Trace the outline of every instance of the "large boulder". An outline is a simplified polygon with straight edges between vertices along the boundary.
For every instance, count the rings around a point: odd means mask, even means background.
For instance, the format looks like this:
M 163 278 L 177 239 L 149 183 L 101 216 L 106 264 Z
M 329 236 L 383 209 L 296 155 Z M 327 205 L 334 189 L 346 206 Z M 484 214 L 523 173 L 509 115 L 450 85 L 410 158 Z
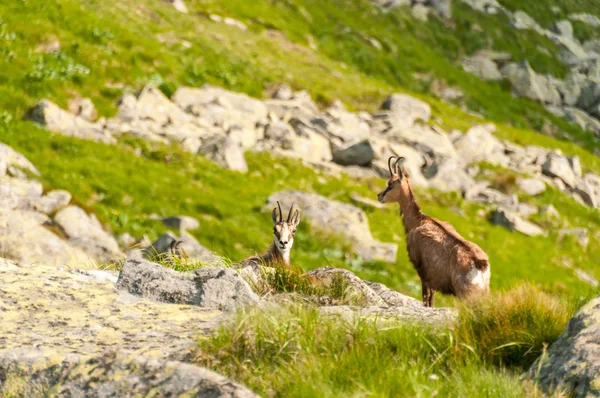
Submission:
M 38 202 L 42 198 L 43 188 L 42 184 L 37 181 L 9 177 L 0 178 L 0 207 L 7 209 L 28 209 L 33 207 L 34 203 Z
M 11 168 L 15 168 L 26 171 L 34 175 L 39 176 L 40 174 L 36 167 L 24 156 L 7 145 L 0 142 L 0 162 L 3 162 L 7 168 L 7 171 L 11 172 Z
M 404 128 L 413 126 L 416 121 L 428 122 L 431 116 L 431 109 L 428 103 L 425 102 L 404 94 L 393 94 L 386 98 L 382 105 L 381 109 L 386 112 L 384 113 L 392 127 L 399 128 Z
M 252 398 L 258 397 L 253 392 L 227 378 L 205 368 L 178 361 L 171 361 L 160 358 L 144 356 L 135 353 L 109 350 L 99 355 L 85 356 L 74 354 L 66 356 L 59 354 L 52 350 L 26 349 L 0 351 L 0 372 L 8 382 L 0 385 L 0 393 L 4 396 L 19 396 L 37 398 L 50 396 L 73 397 L 159 396 L 166 397 L 184 396 L 209 397 Z
M 260 298 L 252 291 L 250 287 L 235 270 L 228 268 L 206 268 L 187 273 L 177 272 L 166 268 L 158 264 L 143 260 L 130 259 L 123 264 L 117 283 L 117 287 L 132 294 L 159 302 L 190 305 L 225 310 L 233 310 L 241 306 L 256 304 Z
M 40 124 L 51 131 L 59 133 L 63 135 L 110 144 L 116 143 L 115 138 L 110 134 L 104 131 L 102 126 L 91 123 L 83 118 L 62 109 L 57 105 L 47 99 L 43 99 L 27 114 L 27 118 Z
M 504 153 L 504 145 L 492 134 L 495 130 L 495 126 L 491 124 L 487 125 L 478 125 L 473 127 L 465 134 L 457 139 L 454 143 L 458 157 L 466 164 L 482 161 L 503 166 L 508 166 L 509 162 L 509 158 Z
M 563 36 L 568 38 L 573 39 L 573 27 L 570 21 L 566 20 L 561 20 L 556 22 L 555 22 L 551 29 L 553 32 L 561 36 Z
M 558 178 L 564 182 L 568 187 L 573 187 L 576 185 L 577 177 L 569 160 L 569 158 L 558 153 L 551 153 L 548 157 L 543 165 L 542 170 L 544 174 L 550 177 L 554 177 Z
M 25 264 L 39 264 L 59 266 L 88 267 L 94 262 L 94 258 L 86 253 L 83 249 L 75 247 L 44 226 L 50 224 L 48 217 L 40 213 L 30 211 L 12 210 L 0 208 L 0 252 L 4 256 Z
M 408 128 L 391 130 L 386 134 L 393 141 L 409 145 L 417 150 L 424 156 L 429 159 L 446 158 L 457 158 L 456 151 L 447 133 L 440 128 L 435 126 L 427 126 L 415 126 Z
M 241 127 L 252 128 L 259 122 L 267 119 L 268 111 L 267 106 L 261 101 L 250 97 L 244 94 L 232 92 L 218 87 L 212 86 L 207 84 L 200 88 L 181 87 L 172 95 L 172 101 L 182 109 L 212 124 L 220 126 L 227 129 L 232 126 L 237 125 Z
M 542 235 L 545 233 L 542 228 L 532 223 L 521 218 L 518 213 L 507 210 L 508 209 L 499 208 L 492 213 L 491 220 L 493 224 L 502 226 L 512 231 L 516 231 L 528 236 L 535 236 Z
M 319 307 L 319 312 L 325 315 L 339 318 L 351 322 L 355 322 L 359 319 L 364 319 L 375 320 L 382 323 L 391 322 L 395 323 L 402 322 L 412 323 L 436 326 L 446 326 L 454 322 L 458 319 L 458 312 L 452 308 L 438 308 L 410 306 L 368 306 L 364 307 L 356 306 L 341 305 L 339 306 L 327 306 Z
M 375 240 L 371 234 L 366 214 L 360 209 L 352 205 L 331 200 L 316 194 L 299 191 L 279 191 L 270 196 L 266 207 L 270 210 L 276 207 L 276 201 L 287 203 L 295 203 L 302 213 L 302 217 L 306 218 L 314 225 L 322 229 L 331 231 L 344 237 L 352 244 L 355 251 L 366 261 L 379 260 L 395 263 L 398 248 L 396 244 L 383 243 Z
M 596 298 L 579 310 L 568 323 L 564 331 L 542 356 L 536 360 L 529 370 L 528 375 L 546 394 L 551 394 L 557 390 L 564 394 L 575 397 L 587 397 L 600 395 L 600 298 Z
M 456 191 L 463 194 L 467 192 L 476 184 L 472 177 L 464 170 L 464 166 L 460 159 L 454 158 L 456 159 L 447 159 L 433 165 L 429 168 L 426 176 L 430 177 L 428 181 L 429 186 L 441 191 L 446 192 Z
M 482 55 L 476 54 L 477 55 L 464 57 L 461 64 L 462 68 L 467 72 L 474 74 L 484 80 L 501 80 L 503 77 L 496 63 L 492 60 Z
M 516 64 L 509 64 L 502 69 L 502 73 L 509 81 L 512 85 L 514 93 L 519 96 L 523 96 L 542 103 L 552 105 L 561 105 L 561 97 L 557 88 L 548 77 L 536 73 L 526 61 Z
M 361 141 L 350 145 L 338 146 L 332 146 L 332 156 L 335 163 L 345 166 L 355 165 L 360 166 L 366 166 L 370 164 L 374 158 L 374 152 L 370 140 L 363 140 Z
M 239 171 L 243 173 L 247 172 L 248 167 L 244 157 L 243 152 L 239 145 L 232 141 L 229 137 L 221 135 L 215 135 L 203 139 L 198 152 L 205 155 L 211 160 L 223 167 L 232 170 Z
M 372 289 L 363 281 L 350 271 L 345 269 L 329 267 L 321 267 L 306 273 L 307 277 L 318 286 L 322 286 L 331 287 L 337 284 L 341 288 L 345 289 L 345 294 L 352 296 L 354 300 L 364 305 L 380 305 L 385 304 L 384 300 Z
M 115 238 L 104 230 L 101 224 L 94 214 L 89 215 L 82 209 L 76 206 L 68 206 L 57 213 L 53 220 L 58 224 L 69 239 L 70 245 L 77 247 L 89 253 L 101 261 L 107 261 L 124 256 L 123 255 Z
M 72 196 L 68 191 L 60 190 L 53 190 L 36 200 L 32 202 L 32 207 L 36 210 L 46 214 L 50 214 L 60 210 L 65 207 L 70 203 Z

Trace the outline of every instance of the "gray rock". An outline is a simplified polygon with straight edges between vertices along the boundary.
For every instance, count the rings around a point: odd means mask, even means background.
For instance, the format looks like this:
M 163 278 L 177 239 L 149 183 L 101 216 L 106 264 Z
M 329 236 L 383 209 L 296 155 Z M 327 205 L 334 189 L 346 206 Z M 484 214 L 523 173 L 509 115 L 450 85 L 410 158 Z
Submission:
M 344 288 L 347 294 L 362 305 L 382 305 L 386 302 L 364 282 L 349 270 L 339 268 L 327 267 L 320 267 L 305 274 L 312 281 L 322 286 L 329 287 L 339 284 L 340 288 Z
M 512 16 L 512 24 L 514 28 L 519 29 L 532 29 L 537 30 L 541 29 L 537 23 L 533 18 L 523 11 L 517 10 L 519 11 L 514 12 Z
M 431 108 L 427 103 L 404 94 L 393 94 L 386 98 L 382 105 L 382 110 L 389 111 L 389 117 L 393 126 L 396 127 L 409 127 L 414 125 L 415 121 L 420 120 L 424 122 L 428 122 L 431 116 Z
M 441 162 L 440 164 L 435 165 L 429 173 L 433 174 L 433 177 L 428 180 L 429 186 L 441 191 L 446 192 L 456 191 L 464 194 L 476 184 L 472 177 L 467 174 L 463 167 L 462 163 L 457 159 L 450 159 Z
M 192 217 L 183 215 L 181 216 L 176 216 L 163 218 L 161 221 L 165 226 L 179 230 L 185 231 L 186 230 L 193 230 L 199 228 L 200 224 L 198 220 Z
M 574 108 L 565 108 L 565 118 L 569 121 L 575 123 L 585 130 L 592 132 L 595 136 L 600 138 L 600 120 L 597 119 L 591 116 L 584 111 L 580 109 Z
M 558 389 L 570 396 L 577 397 L 586 397 L 600 395 L 600 389 L 598 381 L 600 380 L 600 324 L 598 315 L 600 311 L 600 298 L 596 298 L 579 310 L 569 322 L 557 341 L 550 346 L 546 353 L 536 360 L 529 370 L 528 375 L 545 393 L 550 394 Z
M 588 59 L 589 59 L 589 55 L 581 45 L 575 40 L 571 38 L 564 36 L 552 36 L 553 40 L 558 44 L 561 49 L 559 53 L 559 58 L 566 64 L 571 66 L 575 66 Z
M 183 0 L 162 0 L 165 1 L 170 4 L 178 11 L 186 14 L 188 13 L 188 9 L 186 5 Z
M 143 257 L 148 259 L 152 259 L 165 253 L 168 253 L 173 245 L 177 241 L 177 237 L 170 232 L 168 232 L 163 234 L 158 238 L 149 246 L 143 249 L 142 252 Z
M 396 307 L 400 306 L 405 307 L 412 307 L 423 308 L 423 303 L 419 300 L 413 298 L 402 294 L 396 291 L 390 289 L 384 285 L 384 284 L 366 281 L 362 281 L 376 293 L 376 294 L 380 296 L 387 305 Z
M 42 125 L 49 130 L 68 136 L 110 144 L 116 143 L 115 138 L 108 133 L 102 130 L 102 126 L 92 123 L 78 116 L 76 116 L 60 108 L 49 100 L 43 99 L 28 113 L 27 118 Z
M 568 38 L 573 39 L 573 27 L 570 21 L 566 20 L 562 20 L 557 22 L 552 26 L 552 31 L 558 34 L 559 35 L 564 36 Z
M 546 190 L 546 184 L 542 180 L 535 178 L 518 178 L 516 182 L 519 188 L 527 194 L 533 196 L 538 195 L 542 193 Z
M 372 306 L 362 307 L 341 305 L 343 306 L 329 306 L 319 307 L 319 311 L 325 315 L 338 317 L 347 321 L 353 322 L 359 319 L 376 319 L 378 323 L 405 321 L 423 324 L 440 325 L 447 325 L 454 322 L 458 319 L 458 314 L 456 310 L 452 308 L 439 308 L 404 306 Z
M 525 217 L 527 217 L 538 213 L 538 209 L 536 206 L 525 203 L 519 203 L 517 206 L 517 212 L 521 215 Z
M 560 154 L 553 153 L 548 156 L 546 162 L 542 165 L 542 170 L 544 174 L 550 177 L 556 177 L 562 180 L 567 186 L 572 187 L 576 186 L 576 176 L 574 171 L 570 163 L 568 158 Z
M 202 140 L 202 144 L 198 151 L 206 156 L 211 160 L 223 167 L 229 169 L 242 172 L 243 173 L 247 172 L 248 167 L 240 147 L 232 141 L 229 137 L 217 135 L 209 137 Z
M 481 161 L 504 166 L 508 166 L 509 162 L 509 158 L 504 153 L 504 145 L 492 134 L 495 130 L 495 125 L 479 125 L 472 127 L 469 131 L 454 142 L 458 158 L 462 160 L 465 164 Z
M 70 202 L 72 197 L 70 193 L 66 191 L 62 190 L 52 190 L 32 203 L 33 208 L 41 212 L 46 214 L 50 214 L 62 209 L 67 206 Z
M 491 220 L 493 224 L 502 226 L 512 231 L 516 231 L 524 234 L 528 236 L 544 235 L 544 230 L 538 226 L 534 224 L 522 219 L 516 212 L 512 212 L 505 209 L 499 208 L 492 213 Z
M 288 85 L 284 84 L 279 84 L 275 90 L 272 96 L 273 99 L 285 100 L 289 100 L 293 98 L 293 92 L 291 88 Z
M 417 3 L 412 6 L 411 11 L 411 15 L 416 19 L 420 21 L 427 21 L 429 15 L 430 9 L 423 4 L 419 3 Z
M 226 268 L 206 268 L 187 273 L 181 273 L 165 268 L 158 264 L 147 261 L 129 259 L 122 267 L 117 284 L 118 288 L 135 295 L 150 299 L 154 301 L 189 305 L 226 310 L 233 310 L 238 307 L 258 303 L 259 297 L 253 292 L 249 286 L 235 270 Z
M 50 350 L 42 350 L 31 348 L 4 351 L 0 353 L 0 371 L 11 380 L 19 380 L 18 384 L 8 383 L 0 388 L 2 395 L 35 397 L 54 396 L 90 397 L 143 396 L 155 395 L 162 396 L 185 396 L 253 398 L 258 396 L 245 387 L 205 368 L 177 361 L 170 361 L 160 358 L 141 356 L 132 352 L 119 352 L 115 350 L 109 350 L 99 355 L 89 356 L 74 355 L 61 356 Z
M 579 21 L 589 25 L 593 27 L 600 27 L 600 18 L 594 15 L 586 13 L 575 13 L 568 16 L 570 20 L 575 21 Z
M 496 63 L 487 57 L 477 54 L 478 55 L 464 57 L 461 64 L 462 68 L 467 72 L 474 74 L 484 80 L 501 80 L 503 77 Z
M 577 102 L 577 107 L 581 108 L 591 115 L 597 118 L 600 118 L 600 82 L 591 82 L 582 89 L 581 95 Z
M 478 11 L 483 12 L 490 14 L 497 14 L 500 10 L 504 9 L 497 0 L 463 0 L 461 1 L 467 4 L 474 9 Z
M 65 240 L 61 238 L 42 225 L 48 218 L 40 217 L 40 213 L 25 211 L 8 210 L 0 207 L 0 251 L 3 257 L 11 258 L 23 264 L 39 264 L 55 266 L 73 266 L 77 267 L 88 266 L 94 259 L 80 249 L 72 246 Z
M 445 18 L 452 19 L 452 0 L 427 0 L 426 4 L 433 8 L 438 14 Z
M 74 206 L 68 206 L 57 213 L 53 220 L 60 226 L 68 238 L 71 245 L 82 249 L 89 253 L 101 261 L 106 261 L 122 257 L 123 255 L 116 240 L 109 234 L 105 231 L 95 215 L 88 215 L 81 208 Z
M 414 126 L 409 128 L 391 130 L 387 134 L 391 139 L 397 142 L 409 145 L 421 153 L 425 158 L 434 159 L 452 159 L 457 158 L 456 151 L 447 133 L 440 128 L 433 126 Z
M 42 196 L 43 188 L 42 184 L 37 181 L 32 180 L 28 180 L 17 178 L 5 177 L 0 179 L 0 207 L 7 209 L 28 209 L 32 208 L 34 203 L 38 202 Z
M 34 175 L 39 176 L 40 174 L 36 167 L 24 156 L 7 145 L 0 142 L 0 159 L 5 165 L 8 170 L 9 170 L 13 167 L 24 170 Z
M 91 99 L 87 98 L 77 97 L 69 100 L 68 107 L 69 112 L 86 120 L 90 122 L 95 122 L 98 118 L 98 114 L 96 109 Z
M 561 97 L 557 88 L 548 77 L 537 74 L 526 61 L 518 64 L 509 64 L 502 69 L 502 73 L 509 81 L 512 85 L 515 95 L 526 97 L 546 104 L 557 105 L 561 105 Z
M 338 164 L 346 166 L 352 165 L 365 166 L 369 165 L 374 158 L 374 154 L 373 149 L 369 140 L 364 140 L 357 143 L 343 147 L 333 146 L 332 151 L 333 161 Z
M 371 234 L 366 215 L 361 209 L 351 205 L 331 200 L 316 194 L 299 191 L 279 191 L 269 197 L 266 209 L 271 210 L 276 206 L 276 200 L 285 203 L 294 203 L 301 211 L 303 216 L 322 229 L 329 230 L 346 238 L 352 245 L 357 254 L 367 261 L 380 260 L 395 263 L 398 248 L 396 244 L 384 243 L 375 240 Z
M 177 251 L 185 255 L 188 262 L 193 262 L 200 263 L 204 265 L 215 266 L 224 266 L 224 260 L 210 250 L 199 243 L 192 235 L 182 231 L 181 235 L 178 240 Z
M 405 158 L 404 165 L 408 171 L 411 179 L 411 183 L 415 186 L 427 187 L 428 183 L 422 173 L 421 168 L 426 164 L 423 155 L 413 148 L 407 145 L 399 144 L 389 144 L 386 139 L 384 146 L 378 146 L 375 151 L 376 160 L 373 161 L 372 166 L 379 176 L 385 178 L 389 178 L 389 171 L 387 162 L 390 156 L 397 156 Z

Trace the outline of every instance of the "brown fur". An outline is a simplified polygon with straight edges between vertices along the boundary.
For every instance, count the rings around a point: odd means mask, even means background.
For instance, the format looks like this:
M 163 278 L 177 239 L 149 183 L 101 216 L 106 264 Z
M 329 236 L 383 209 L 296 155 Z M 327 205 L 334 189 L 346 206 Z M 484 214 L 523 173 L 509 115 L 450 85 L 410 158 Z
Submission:
M 407 239 L 407 248 L 410 260 L 419 274 L 422 283 L 423 305 L 430 307 L 434 307 L 434 295 L 436 291 L 457 296 L 463 298 L 476 294 L 487 294 L 489 290 L 489 280 L 482 286 L 472 283 L 467 276 L 468 272 L 475 273 L 474 269 L 484 273 L 490 266 L 487 254 L 477 245 L 461 237 L 452 225 L 423 214 L 414 196 L 407 170 L 402 167 L 394 173 L 390 167 L 391 176 L 386 189 L 379 194 L 378 199 L 384 203 L 397 202 L 399 204 Z

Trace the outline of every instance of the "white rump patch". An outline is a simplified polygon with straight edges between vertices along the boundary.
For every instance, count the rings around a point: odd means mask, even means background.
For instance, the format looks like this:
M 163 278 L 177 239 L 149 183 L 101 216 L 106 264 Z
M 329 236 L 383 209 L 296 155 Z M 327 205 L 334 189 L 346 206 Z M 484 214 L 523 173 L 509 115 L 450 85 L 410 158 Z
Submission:
M 478 287 L 484 289 L 489 286 L 490 278 L 490 267 L 488 266 L 486 270 L 483 272 L 474 267 L 467 273 L 466 277 L 469 283 Z

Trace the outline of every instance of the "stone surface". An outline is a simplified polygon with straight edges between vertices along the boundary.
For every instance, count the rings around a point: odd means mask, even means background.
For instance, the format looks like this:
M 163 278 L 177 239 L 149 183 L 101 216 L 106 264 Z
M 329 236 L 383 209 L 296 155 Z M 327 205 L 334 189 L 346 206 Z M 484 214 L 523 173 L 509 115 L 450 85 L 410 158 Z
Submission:
M 111 144 L 117 142 L 111 135 L 103 130 L 101 126 L 91 123 L 83 118 L 72 114 L 62 109 L 55 104 L 48 100 L 44 99 L 39 102 L 27 115 L 29 119 L 42 125 L 52 131 L 68 136 Z
M 510 64 L 502 69 L 503 75 L 509 80 L 513 87 L 513 90 L 516 95 L 526 97 L 546 104 L 557 105 L 561 105 L 561 97 L 558 90 L 547 77 L 537 74 L 526 61 L 518 64 Z
M 210 159 L 221 166 L 229 169 L 239 171 L 244 173 L 248 171 L 248 167 L 242 152 L 241 148 L 237 145 L 228 137 L 215 135 L 216 136 L 209 137 L 203 140 L 198 152 L 206 155 Z
M 493 211 L 491 218 L 492 223 L 502 226 L 512 231 L 516 231 L 529 236 L 543 235 L 545 233 L 542 228 L 532 223 L 522 219 L 517 213 L 501 208 Z
M 196 340 L 197 336 L 215 328 L 224 319 L 220 311 L 190 306 L 157 303 L 135 297 L 127 293 L 119 292 L 115 286 L 116 275 L 108 272 L 95 270 L 79 271 L 39 265 L 24 266 L 0 259 L 0 301 L 3 311 L 3 320 L 0 324 L 0 346 L 4 350 L 19 349 L 50 350 L 62 355 L 76 354 L 81 355 L 99 354 L 108 348 L 131 351 L 148 356 L 182 359 L 186 358 L 197 345 Z
M 30 173 L 34 175 L 39 176 L 40 174 L 36 167 L 24 156 L 9 146 L 4 144 L 0 142 L 0 162 L 4 163 L 9 171 L 11 167 L 15 167 L 19 169 L 25 170 Z
M 374 152 L 369 140 L 364 140 L 348 146 L 342 147 L 337 146 L 332 148 L 333 162 L 346 166 L 352 165 L 365 166 L 369 165 L 374 158 Z
M 492 60 L 482 55 L 475 55 L 463 58 L 461 65 L 464 70 L 470 73 L 474 74 L 484 80 L 501 80 L 503 77 L 496 63 Z
M 87 98 L 76 97 L 69 100 L 68 104 L 68 108 L 69 112 L 86 120 L 90 122 L 95 122 L 98 118 L 98 114 L 96 109 L 91 99 Z
M 504 153 L 504 146 L 493 134 L 495 127 L 494 125 L 479 125 L 473 127 L 466 133 L 457 139 L 454 143 L 458 157 L 466 164 L 479 161 L 485 161 L 489 163 L 507 166 L 509 162 L 508 158 Z
M 546 190 L 546 184 L 541 179 L 533 178 L 518 178 L 516 182 L 519 188 L 527 194 L 533 196 L 538 195 L 542 193 Z
M 87 254 L 81 249 L 71 246 L 66 240 L 62 239 L 47 228 L 43 226 L 47 220 L 38 213 L 28 211 L 10 210 L 0 207 L 0 251 L 3 257 L 13 259 L 21 263 L 79 267 L 89 267 L 96 261 L 93 257 Z
M 132 294 L 160 302 L 189 305 L 226 310 L 233 310 L 238 307 L 258 303 L 259 298 L 237 272 L 232 269 L 222 268 L 205 268 L 187 273 L 177 272 L 148 261 L 130 259 L 123 264 L 116 287 Z
M 69 239 L 69 243 L 73 246 L 78 247 L 102 261 L 107 261 L 116 258 L 122 257 L 123 255 L 115 238 L 105 231 L 100 223 L 94 214 L 88 215 L 81 208 L 74 206 L 68 206 L 57 213 L 53 220 L 60 226 Z
M 384 300 L 364 282 L 349 270 L 339 268 L 327 267 L 321 267 L 306 273 L 306 275 L 312 282 L 323 286 L 330 287 L 335 284 L 339 284 L 355 300 L 363 305 L 380 305 L 385 304 Z
M 71 194 L 67 191 L 61 190 L 52 190 L 37 200 L 32 202 L 32 207 L 41 212 L 46 214 L 50 214 L 55 212 L 67 206 L 70 202 L 72 198 Z
M 188 9 L 184 1 L 182 0 L 163 0 L 165 1 L 168 3 L 169 3 L 178 11 L 182 13 L 188 13 Z
M 0 393 L 4 396 L 24 396 L 33 398 L 50 396 L 71 397 L 99 397 L 146 396 L 177 397 L 181 396 L 210 397 L 252 398 L 257 396 L 248 389 L 210 370 L 186 363 L 139 355 L 139 353 L 109 350 L 98 355 L 89 356 L 75 355 L 61 355 L 51 350 L 30 349 L 6 350 L 0 353 L 0 371 L 7 379 L 0 387 Z
M 567 186 L 572 187 L 576 186 L 576 176 L 574 171 L 568 158 L 560 154 L 552 153 L 547 159 L 543 165 L 542 168 L 544 174 L 551 177 L 556 177 L 563 181 Z
M 335 316 L 348 321 L 355 321 L 360 318 L 375 319 L 379 322 L 384 323 L 388 321 L 394 322 L 405 321 L 436 325 L 446 325 L 457 320 L 458 314 L 456 310 L 451 308 L 439 308 L 403 306 L 369 306 L 365 307 L 341 305 L 342 306 L 327 306 L 319 307 L 319 311 L 324 315 Z
M 371 234 L 366 215 L 361 209 L 351 205 L 331 200 L 316 194 L 292 190 L 277 192 L 271 195 L 265 208 L 271 211 L 276 205 L 276 200 L 285 203 L 295 203 L 297 207 L 301 211 L 302 217 L 307 219 L 320 229 L 338 234 L 346 238 L 352 245 L 357 254 L 367 261 L 378 259 L 392 263 L 396 262 L 397 244 L 383 243 L 375 240 Z
M 557 341 L 550 346 L 546 353 L 536 360 L 529 370 L 528 377 L 534 380 L 543 391 L 549 394 L 558 389 L 573 397 L 587 397 L 600 395 L 600 298 L 596 298 L 579 310 L 569 322 Z
M 382 105 L 382 110 L 389 111 L 392 122 L 395 127 L 410 127 L 418 120 L 425 122 L 429 121 L 431 114 L 431 108 L 427 103 L 404 94 L 393 94 L 385 99 Z
M 189 216 L 182 215 L 180 216 L 166 217 L 161 220 L 165 226 L 179 230 L 193 230 L 199 228 L 200 224 L 198 220 L 194 218 Z

